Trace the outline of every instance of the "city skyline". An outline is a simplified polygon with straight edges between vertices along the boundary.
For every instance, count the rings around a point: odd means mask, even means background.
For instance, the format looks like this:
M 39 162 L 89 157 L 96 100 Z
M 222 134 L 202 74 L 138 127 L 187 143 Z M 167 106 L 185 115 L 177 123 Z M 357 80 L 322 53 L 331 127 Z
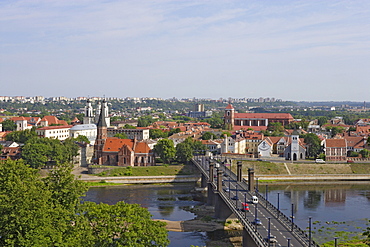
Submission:
M 131 97 L 186 98 L 278 98 L 289 101 L 370 101 L 368 95 L 370 84 L 365 80 L 369 78 L 370 28 L 370 1 L 271 1 L 114 1 L 42 1 L 1 1 L 0 6 L 0 67 L 1 95 L 43 95 L 53 97 L 62 95 L 69 98 L 81 96 Z

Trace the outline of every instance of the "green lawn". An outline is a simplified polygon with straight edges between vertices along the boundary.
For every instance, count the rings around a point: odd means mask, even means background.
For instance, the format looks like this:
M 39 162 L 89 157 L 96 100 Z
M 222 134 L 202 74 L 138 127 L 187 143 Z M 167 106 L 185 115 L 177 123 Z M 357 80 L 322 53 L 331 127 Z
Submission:
M 116 167 L 118 168 L 108 170 L 98 174 L 98 176 L 151 176 L 172 175 L 189 175 L 194 174 L 195 171 L 193 166 L 189 165 L 167 165 L 169 166 L 161 165 L 155 165 L 157 166 L 137 167 Z

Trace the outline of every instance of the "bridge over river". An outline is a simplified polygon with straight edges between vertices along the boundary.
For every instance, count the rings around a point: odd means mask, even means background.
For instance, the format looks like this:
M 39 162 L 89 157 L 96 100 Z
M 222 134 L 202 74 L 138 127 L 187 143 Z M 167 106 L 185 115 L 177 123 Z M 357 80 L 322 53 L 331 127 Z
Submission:
M 199 156 L 192 160 L 195 166 L 201 171 L 202 176 L 201 187 L 207 187 L 208 191 L 208 204 L 215 206 L 215 217 L 225 220 L 232 217 L 236 218 L 243 224 L 243 246 L 253 247 L 260 246 L 281 246 L 285 247 L 312 246 L 319 246 L 312 240 L 310 228 L 307 234 L 295 224 L 293 215 L 287 216 L 283 214 L 280 210 L 273 205 L 263 196 L 258 191 L 258 185 L 255 187 L 254 171 L 252 168 L 248 169 L 248 181 L 242 178 L 242 164 L 238 161 L 237 168 L 237 174 L 233 173 L 228 167 L 221 162 L 219 163 L 215 160 L 210 160 L 209 157 Z M 258 200 L 257 204 L 251 201 L 252 196 L 256 196 Z M 248 203 L 248 207 L 244 206 Z

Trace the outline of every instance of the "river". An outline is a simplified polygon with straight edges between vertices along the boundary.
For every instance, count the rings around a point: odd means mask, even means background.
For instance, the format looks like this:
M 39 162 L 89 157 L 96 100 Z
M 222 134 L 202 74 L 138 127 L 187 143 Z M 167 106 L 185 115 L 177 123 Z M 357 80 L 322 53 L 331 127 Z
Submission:
M 352 183 L 301 184 L 259 185 L 259 192 L 265 196 L 266 190 L 269 201 L 280 208 L 283 213 L 289 216 L 293 213 L 295 223 L 303 229 L 308 229 L 310 216 L 311 222 L 313 237 L 319 243 L 329 241 L 338 236 L 340 241 L 348 237 L 361 234 L 363 229 L 369 226 L 370 212 L 370 182 L 354 182 Z M 205 200 L 204 194 L 192 192 L 196 184 L 188 183 L 186 184 L 156 185 L 131 185 L 108 187 L 96 187 L 90 188 L 84 200 L 114 204 L 119 201 L 124 201 L 128 203 L 136 203 L 148 209 L 155 219 L 162 219 L 174 221 L 194 219 L 195 215 L 186 210 L 197 205 L 204 204 Z M 218 232 L 169 232 L 170 247 L 181 246 L 211 246 L 230 233 Z

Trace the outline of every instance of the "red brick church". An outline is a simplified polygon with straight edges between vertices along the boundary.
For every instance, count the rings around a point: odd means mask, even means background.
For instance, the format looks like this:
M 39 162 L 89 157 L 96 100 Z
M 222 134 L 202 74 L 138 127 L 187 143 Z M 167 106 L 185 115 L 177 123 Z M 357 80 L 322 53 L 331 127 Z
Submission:
M 94 163 L 100 165 L 133 166 L 147 166 L 155 164 L 155 158 L 154 154 L 147 144 L 147 143 L 138 141 L 135 139 L 121 139 L 114 137 L 107 137 L 107 129 L 105 105 L 105 101 L 103 101 L 99 118 L 97 126 L 97 137 L 94 146 Z
M 288 124 L 294 120 L 290 113 L 235 113 L 234 107 L 230 104 L 225 108 L 224 119 L 224 123 L 229 129 L 234 130 L 238 130 L 242 129 L 246 130 L 250 128 L 256 131 L 266 130 L 269 123 L 280 122 L 283 126 Z

